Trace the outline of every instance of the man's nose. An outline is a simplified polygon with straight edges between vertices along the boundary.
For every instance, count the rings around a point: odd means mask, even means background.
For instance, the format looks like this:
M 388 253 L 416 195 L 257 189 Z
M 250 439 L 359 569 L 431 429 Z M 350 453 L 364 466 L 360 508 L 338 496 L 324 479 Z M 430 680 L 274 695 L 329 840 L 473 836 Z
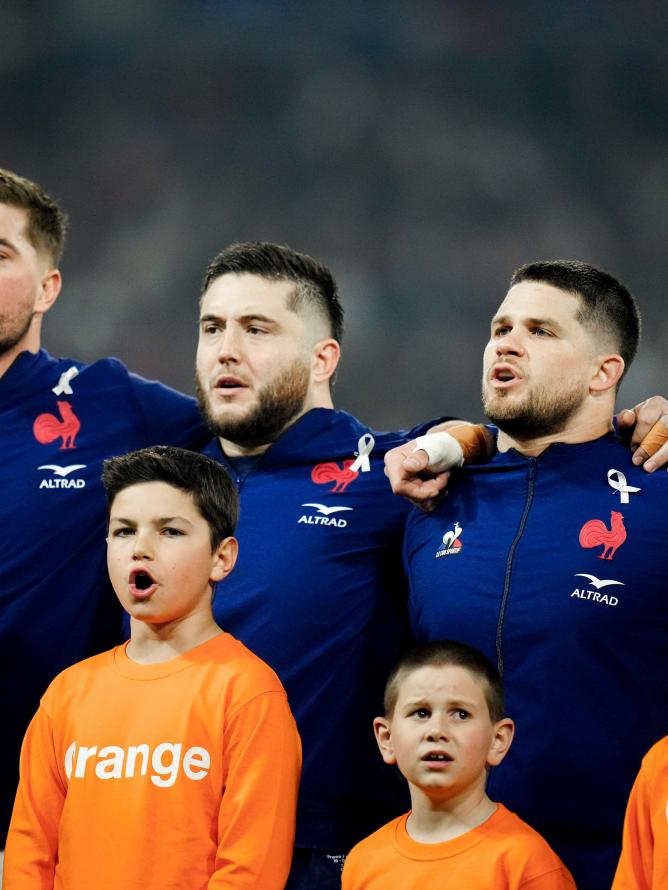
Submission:
M 496 353 L 501 356 L 506 354 L 523 355 L 525 351 L 523 344 L 519 335 L 514 330 L 510 330 L 496 339 Z
M 228 327 L 222 332 L 219 344 L 218 361 L 221 363 L 238 362 L 240 358 L 241 348 L 240 332 L 232 328 Z

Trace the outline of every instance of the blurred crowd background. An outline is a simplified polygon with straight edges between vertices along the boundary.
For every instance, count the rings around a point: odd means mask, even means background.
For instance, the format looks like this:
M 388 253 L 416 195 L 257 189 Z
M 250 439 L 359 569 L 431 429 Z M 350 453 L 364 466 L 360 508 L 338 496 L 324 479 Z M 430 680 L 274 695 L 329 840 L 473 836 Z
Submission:
M 481 354 L 491 316 L 516 265 L 535 259 L 580 258 L 615 273 L 638 296 L 645 321 L 641 352 L 621 392 L 624 406 L 654 392 L 668 393 L 668 325 L 664 312 L 668 259 L 665 243 L 668 219 L 668 5 L 648 0 L 493 2 L 486 0 L 144 0 L 3 0 L 0 45 L 1 164 L 36 180 L 58 199 L 71 217 L 62 296 L 45 323 L 44 344 L 55 354 L 87 359 L 115 354 L 140 373 L 192 392 L 198 290 L 207 261 L 223 246 L 235 240 L 275 240 L 313 254 L 332 268 L 340 286 L 348 323 L 335 401 L 378 428 L 397 428 L 443 412 L 478 419 Z

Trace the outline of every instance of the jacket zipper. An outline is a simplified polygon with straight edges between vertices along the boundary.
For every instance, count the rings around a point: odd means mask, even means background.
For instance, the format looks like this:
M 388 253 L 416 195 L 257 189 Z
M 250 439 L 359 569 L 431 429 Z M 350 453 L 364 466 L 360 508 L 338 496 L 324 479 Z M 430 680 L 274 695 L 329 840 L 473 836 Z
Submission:
M 506 611 L 509 595 L 512 570 L 515 552 L 524 531 L 533 500 L 535 478 L 537 466 L 537 459 L 529 456 L 528 462 L 527 495 L 523 512 L 517 532 L 509 550 L 506 565 L 504 580 L 504 586 L 501 601 L 497 626 L 496 641 L 497 667 L 501 676 L 504 676 L 504 664 L 502 638 Z

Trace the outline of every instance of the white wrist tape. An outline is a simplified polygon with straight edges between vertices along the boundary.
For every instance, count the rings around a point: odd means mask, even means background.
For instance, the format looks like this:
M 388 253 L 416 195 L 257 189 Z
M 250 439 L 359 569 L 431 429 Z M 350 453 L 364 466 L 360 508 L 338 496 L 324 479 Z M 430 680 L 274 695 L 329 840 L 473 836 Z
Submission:
M 442 472 L 464 464 L 464 453 L 461 445 L 453 436 L 446 432 L 437 432 L 418 437 L 415 441 L 415 450 L 423 449 L 427 453 L 429 460 L 428 469 L 438 472 Z

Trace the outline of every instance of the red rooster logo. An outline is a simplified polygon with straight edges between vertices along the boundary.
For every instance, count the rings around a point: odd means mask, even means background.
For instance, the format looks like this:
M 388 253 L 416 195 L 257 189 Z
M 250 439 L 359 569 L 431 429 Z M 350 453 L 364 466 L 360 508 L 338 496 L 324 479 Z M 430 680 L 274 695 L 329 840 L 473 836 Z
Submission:
M 586 522 L 580 530 L 579 539 L 580 545 L 585 548 L 591 548 L 602 545 L 604 549 L 598 558 L 611 560 L 617 550 L 627 538 L 627 533 L 623 521 L 623 515 L 619 512 L 611 511 L 611 526 L 609 530 L 602 520 L 594 519 Z
M 49 413 L 44 413 L 38 416 L 34 422 L 33 433 L 37 441 L 43 444 L 48 444 L 59 438 L 63 439 L 59 450 L 71 449 L 75 448 L 75 440 L 81 425 L 70 404 L 65 401 L 57 401 L 57 405 L 61 419 Z
M 329 491 L 339 493 L 345 491 L 346 487 L 359 476 L 359 472 L 350 469 L 355 460 L 344 460 L 342 469 L 336 462 L 327 462 L 316 465 L 313 469 L 311 475 L 312 481 L 317 484 L 325 484 L 331 482 L 335 483 L 334 487 Z

